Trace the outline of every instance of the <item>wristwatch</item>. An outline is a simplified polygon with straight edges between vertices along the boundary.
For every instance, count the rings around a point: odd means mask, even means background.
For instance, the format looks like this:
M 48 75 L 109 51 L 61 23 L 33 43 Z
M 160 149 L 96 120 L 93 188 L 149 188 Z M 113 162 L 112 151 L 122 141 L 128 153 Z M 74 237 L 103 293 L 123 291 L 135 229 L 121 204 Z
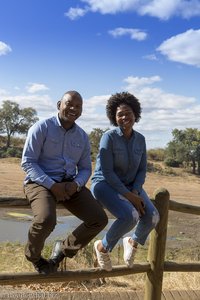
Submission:
M 82 187 L 81 186 L 77 181 L 75 181 L 77 185 L 77 187 L 76 191 L 79 192 L 80 192 Z

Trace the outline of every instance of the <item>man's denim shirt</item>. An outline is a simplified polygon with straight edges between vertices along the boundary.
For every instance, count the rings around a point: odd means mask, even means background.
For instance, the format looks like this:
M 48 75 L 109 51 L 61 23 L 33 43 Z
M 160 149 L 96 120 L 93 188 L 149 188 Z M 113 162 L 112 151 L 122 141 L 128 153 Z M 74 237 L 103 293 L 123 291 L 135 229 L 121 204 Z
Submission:
M 76 124 L 71 129 L 66 130 L 61 126 L 59 118 L 55 116 L 35 123 L 29 130 L 25 144 L 22 157 L 22 167 L 26 174 L 25 183 L 32 181 L 44 186 L 49 189 L 56 182 L 60 182 L 63 178 L 76 177 L 76 181 L 81 186 L 85 185 L 91 174 L 90 144 L 89 139 L 85 131 Z
M 137 190 L 140 193 L 145 180 L 147 163 L 146 152 L 146 145 L 144 136 L 137 131 L 133 131 L 133 134 L 130 140 L 125 139 L 121 130 L 119 127 L 118 127 L 104 133 L 101 139 L 100 144 L 99 152 L 97 156 L 96 167 L 92 179 L 92 183 L 96 183 L 101 181 L 105 181 L 122 195 L 133 189 Z

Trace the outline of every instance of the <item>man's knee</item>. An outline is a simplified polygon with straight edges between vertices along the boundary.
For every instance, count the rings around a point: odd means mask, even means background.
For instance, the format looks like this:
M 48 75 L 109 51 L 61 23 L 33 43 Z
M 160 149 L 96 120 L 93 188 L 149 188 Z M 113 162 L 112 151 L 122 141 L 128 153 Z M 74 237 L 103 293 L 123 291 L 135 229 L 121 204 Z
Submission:
M 105 211 L 104 212 L 103 208 L 101 214 L 98 215 L 99 219 L 98 218 L 98 223 L 99 223 L 101 228 L 104 228 L 108 223 L 108 217 Z
M 88 226 L 90 226 L 98 228 L 100 230 L 101 230 L 107 225 L 108 221 L 108 217 L 104 210 L 102 209 L 97 211 L 96 210 L 96 214 L 92 214 L 90 220 L 88 218 Z
M 34 224 L 40 227 L 41 228 L 45 228 L 50 230 L 48 231 L 52 231 L 55 228 L 56 224 L 56 218 L 55 218 L 51 215 L 39 215 L 37 216 L 36 216 L 34 220 Z
M 95 222 L 97 226 L 103 229 L 108 223 L 108 217 L 105 211 L 103 209 L 97 212 L 99 213 L 95 215 L 97 216 L 94 216 L 93 221 L 94 222 Z

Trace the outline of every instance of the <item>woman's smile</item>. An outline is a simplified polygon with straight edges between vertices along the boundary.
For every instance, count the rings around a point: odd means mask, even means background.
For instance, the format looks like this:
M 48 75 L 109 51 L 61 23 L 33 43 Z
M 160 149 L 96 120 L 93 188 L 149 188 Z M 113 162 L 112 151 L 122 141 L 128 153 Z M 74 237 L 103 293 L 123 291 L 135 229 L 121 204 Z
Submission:
M 135 116 L 130 106 L 123 104 L 118 107 L 116 113 L 116 121 L 118 125 L 118 126 L 122 127 L 127 128 L 127 129 L 131 127 L 132 128 L 135 122 Z

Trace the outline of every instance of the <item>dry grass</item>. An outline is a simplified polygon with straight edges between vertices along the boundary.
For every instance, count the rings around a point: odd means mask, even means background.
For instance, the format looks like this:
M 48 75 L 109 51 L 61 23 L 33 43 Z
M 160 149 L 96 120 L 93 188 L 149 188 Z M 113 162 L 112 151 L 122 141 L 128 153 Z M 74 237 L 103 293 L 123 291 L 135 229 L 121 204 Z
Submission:
M 109 289 L 109 291 L 117 289 L 142 290 L 144 288 L 146 275 L 144 274 L 136 274 L 132 275 L 122 276 L 114 278 L 108 278 L 104 281 L 98 280 L 92 280 L 80 282 L 57 283 L 45 284 L 30 284 L 26 286 L 30 289 L 48 291 L 57 291 L 86 290 L 96 290 Z M 34 271 L 33 267 L 24 257 L 24 245 L 16 243 L 7 243 L 0 243 L 0 272 L 7 273 L 30 272 Z M 163 288 L 164 290 L 173 289 L 185 289 L 186 286 L 188 290 L 199 289 L 200 283 L 200 273 L 164 273 Z M 79 253 L 75 258 L 64 260 L 61 266 L 62 270 L 84 269 L 89 267 L 93 267 L 92 244 L 92 241 L 88 246 Z M 173 260 L 184 261 L 194 261 L 193 253 L 188 250 L 187 255 L 184 251 L 176 249 L 175 253 L 170 253 L 174 251 L 167 248 L 167 256 L 173 255 Z M 112 252 L 111 257 L 114 266 L 123 264 L 122 254 L 123 255 L 122 247 L 120 245 Z M 146 260 L 148 246 L 140 249 L 136 256 L 136 263 L 143 262 Z M 45 248 L 43 254 L 46 259 L 50 255 L 52 244 L 45 245 Z

